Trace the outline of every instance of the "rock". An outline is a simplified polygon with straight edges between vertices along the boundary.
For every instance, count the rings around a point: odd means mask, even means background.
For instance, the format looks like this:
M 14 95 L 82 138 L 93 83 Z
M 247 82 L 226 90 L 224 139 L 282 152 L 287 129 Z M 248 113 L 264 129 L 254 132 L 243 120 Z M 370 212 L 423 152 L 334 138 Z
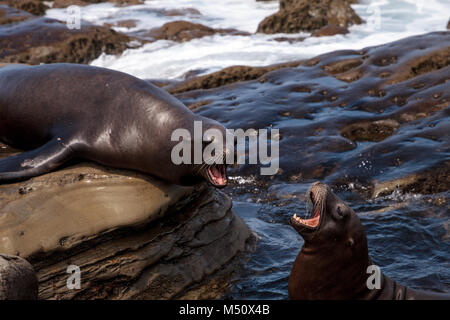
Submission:
M 20 10 L 4 5 L 0 5 L 0 25 L 1 25 L 20 22 L 30 19 L 30 18 L 35 17 L 33 15 L 24 11 Z
M 389 119 L 385 119 L 387 120 L 382 120 L 370 122 L 359 122 L 352 123 L 341 130 L 341 135 L 353 141 L 369 141 L 376 142 L 381 141 L 392 135 L 396 129 L 400 127 L 400 125 L 397 121 Z
M 40 16 L 45 14 L 46 9 L 50 8 L 41 0 L 0 0 L 0 4 L 7 5 L 11 7 L 31 13 L 31 14 Z
M 116 22 L 115 24 L 105 23 L 104 26 L 109 28 L 114 26 L 119 27 L 128 28 L 128 29 L 136 27 L 136 22 L 138 22 L 138 20 L 132 19 L 128 19 L 124 20 L 121 20 Z
M 167 16 L 184 16 L 189 15 L 196 16 L 200 16 L 202 15 L 200 11 L 194 8 L 182 8 L 178 9 L 170 9 L 164 10 L 164 14 Z
M 13 19 L 26 20 L 19 23 L 10 23 L 0 25 L 0 62 L 11 63 L 23 63 L 32 64 L 61 62 L 82 63 L 88 63 L 98 57 L 101 53 L 114 54 L 119 54 L 128 48 L 128 44 L 133 38 L 102 26 L 86 25 L 82 25 L 80 29 L 69 29 L 65 23 L 52 19 L 44 17 L 29 17 L 22 13 L 15 13 L 5 16 L 0 19 Z M 1 10 L 6 10 L 2 6 Z
M 450 114 L 449 106 L 450 102 L 450 31 L 429 33 L 359 50 L 342 50 L 328 53 L 262 74 L 254 80 L 242 81 L 246 71 L 226 79 L 226 85 L 213 88 L 218 82 L 211 81 L 222 73 L 208 75 L 166 88 L 199 114 L 225 123 L 229 129 L 243 128 L 264 129 L 276 128 L 280 130 L 279 144 L 280 170 L 276 176 L 260 176 L 260 165 L 244 165 L 230 169 L 230 176 L 239 176 L 248 181 L 257 176 L 258 188 L 284 182 L 295 183 L 306 183 L 322 180 L 338 189 L 351 189 L 373 197 L 392 192 L 398 185 L 400 191 L 426 194 L 447 191 L 450 187 L 450 164 L 446 153 L 449 148 Z
M 272 39 L 272 40 L 280 42 L 286 42 L 293 43 L 305 41 L 306 37 L 276 37 Z
M 362 23 L 362 19 L 358 16 L 350 6 L 351 1 L 345 0 L 322 0 L 318 1 L 300 0 L 280 0 L 280 10 L 276 13 L 264 19 L 258 26 L 257 32 L 272 34 L 273 33 L 296 33 L 302 31 L 307 31 L 309 32 L 320 29 L 328 25 L 334 25 L 345 28 L 351 25 Z
M 256 79 L 268 72 L 282 68 L 298 66 L 299 62 L 289 62 L 262 67 L 234 66 L 228 67 L 220 71 L 202 76 L 190 78 L 184 81 L 166 86 L 165 89 L 172 94 L 184 92 L 192 90 L 203 89 L 207 89 L 219 87 L 228 84 L 241 81 L 246 81 Z
M 181 21 L 176 21 L 165 23 L 162 27 L 153 29 L 149 32 L 149 36 L 156 40 L 169 40 L 182 42 L 185 41 L 189 41 L 195 38 L 200 38 L 206 36 L 210 36 L 216 34 L 248 35 L 249 33 L 244 32 L 233 29 L 214 29 L 203 25 L 179 20 Z
M 318 30 L 313 32 L 311 36 L 317 37 L 328 36 L 332 36 L 338 34 L 346 34 L 349 32 L 347 28 L 336 25 L 327 25 Z
M 36 275 L 32 266 L 25 260 L 16 256 L 0 254 L 0 300 L 34 300 L 37 298 L 38 288 L 38 283 Z
M 251 233 L 247 226 L 231 209 L 231 199 L 221 192 L 205 185 L 194 187 L 184 187 L 168 184 L 138 173 L 109 169 L 93 164 L 80 164 L 22 182 L 0 186 L 0 252 L 18 255 L 27 259 L 35 268 L 39 281 L 39 299 L 168 299 L 189 295 L 191 285 L 198 290 L 199 286 L 211 284 L 217 271 L 222 277 L 233 270 L 227 270 L 227 266 L 236 266 L 240 252 L 246 250 Z M 68 289 L 67 284 L 70 275 L 68 265 L 79 266 L 81 273 L 81 289 Z M 7 156 L 17 151 L 3 145 L 1 156 Z M 218 299 L 224 292 L 208 291 Z
M 117 6 L 125 6 L 141 4 L 144 2 L 141 0 L 54 0 L 53 4 L 53 8 L 64 8 L 69 6 L 72 5 L 84 6 L 97 3 L 108 2 L 116 3 Z

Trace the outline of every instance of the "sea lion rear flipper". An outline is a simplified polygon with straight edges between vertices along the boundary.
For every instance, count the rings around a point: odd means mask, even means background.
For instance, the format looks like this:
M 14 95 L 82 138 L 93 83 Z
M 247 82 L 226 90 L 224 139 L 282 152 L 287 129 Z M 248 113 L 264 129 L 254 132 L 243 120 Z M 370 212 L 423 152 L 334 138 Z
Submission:
M 44 145 L 36 149 L 25 152 L 0 160 L 0 183 L 5 183 L 24 180 L 46 173 L 59 166 L 68 160 L 72 157 L 72 150 L 69 145 L 62 142 L 60 138 L 49 141 Z

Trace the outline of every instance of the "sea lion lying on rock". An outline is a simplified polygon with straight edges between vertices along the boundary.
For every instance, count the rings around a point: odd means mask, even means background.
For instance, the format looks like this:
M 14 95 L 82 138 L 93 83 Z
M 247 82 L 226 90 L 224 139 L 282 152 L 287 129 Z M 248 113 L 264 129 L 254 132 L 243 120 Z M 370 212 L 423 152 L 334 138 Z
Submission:
M 177 129 L 183 129 L 190 134 L 192 148 L 199 143 L 201 152 L 213 141 L 214 136 L 208 138 L 207 133 L 208 129 L 216 129 L 226 140 L 226 130 L 219 122 L 195 114 L 182 103 L 166 92 L 147 82 L 124 73 L 102 68 L 73 64 L 52 64 L 35 66 L 12 65 L 0 68 L 0 141 L 25 152 L 0 160 L 0 183 L 23 180 L 46 173 L 57 168 L 74 158 L 89 160 L 111 167 L 140 171 L 175 184 L 190 185 L 206 180 L 216 187 L 224 187 L 227 181 L 225 164 L 215 161 L 211 164 L 203 162 L 196 164 L 175 164 L 171 157 L 174 147 L 181 142 L 172 140 L 172 133 Z M 217 158 L 226 157 L 227 150 L 223 140 L 223 154 L 213 155 Z M 199 138 L 196 134 L 196 122 L 201 124 Z

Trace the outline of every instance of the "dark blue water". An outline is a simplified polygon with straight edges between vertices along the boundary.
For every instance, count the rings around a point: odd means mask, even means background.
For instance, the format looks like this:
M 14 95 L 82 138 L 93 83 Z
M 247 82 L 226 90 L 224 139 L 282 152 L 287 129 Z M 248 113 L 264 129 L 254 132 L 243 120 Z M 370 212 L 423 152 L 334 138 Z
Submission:
M 403 284 L 415 288 L 437 291 L 450 292 L 450 217 L 448 200 L 450 192 L 431 195 L 397 194 L 372 200 L 353 199 L 352 194 L 338 194 L 341 198 L 345 199 L 359 215 L 366 230 L 370 255 L 372 259 L 381 269 L 383 273 Z M 233 195 L 234 209 L 257 235 L 258 243 L 255 251 L 251 253 L 245 263 L 241 277 L 236 281 L 230 295 L 236 299 L 287 299 L 288 278 L 294 260 L 302 246 L 303 240 L 287 222 L 292 214 L 305 212 L 305 200 L 304 193 L 310 185 L 295 184 L 275 186 L 267 192 L 239 195 Z M 270 191 L 278 188 L 277 192 Z

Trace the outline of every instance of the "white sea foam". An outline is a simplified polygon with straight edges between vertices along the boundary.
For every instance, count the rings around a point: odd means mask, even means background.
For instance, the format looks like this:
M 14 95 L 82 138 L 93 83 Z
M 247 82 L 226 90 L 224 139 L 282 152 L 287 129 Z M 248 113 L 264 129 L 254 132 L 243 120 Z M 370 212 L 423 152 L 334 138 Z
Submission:
M 445 29 L 450 11 L 450 0 L 360 0 L 359 4 L 352 5 L 355 10 L 366 22 L 365 24 L 352 26 L 349 34 L 317 38 L 308 38 L 302 42 L 279 42 L 272 39 L 279 37 L 298 37 L 302 34 L 289 35 L 281 34 L 274 35 L 254 34 L 247 36 L 216 35 L 181 43 L 169 41 L 159 41 L 148 44 L 140 48 L 127 50 L 119 57 L 104 55 L 93 61 L 92 65 L 101 66 L 129 73 L 142 78 L 179 79 L 188 71 L 199 70 L 203 73 L 209 73 L 231 65 L 249 65 L 256 66 L 302 59 L 338 49 L 358 49 L 397 40 L 409 36 Z M 260 2 L 253 0 L 225 0 L 221 1 L 201 0 L 153 0 L 141 5 L 125 7 L 116 7 L 110 3 L 94 4 L 82 8 L 82 19 L 96 24 L 111 23 L 127 19 L 137 19 L 137 26 L 131 29 L 115 28 L 123 32 L 133 32 L 158 27 L 167 22 L 177 20 L 185 20 L 217 28 L 234 28 L 253 33 L 262 19 L 278 10 L 278 1 Z M 192 13 L 184 16 L 165 16 L 162 10 L 194 8 L 200 11 L 201 15 Z M 67 18 L 65 9 L 49 9 L 46 15 L 62 20 Z

